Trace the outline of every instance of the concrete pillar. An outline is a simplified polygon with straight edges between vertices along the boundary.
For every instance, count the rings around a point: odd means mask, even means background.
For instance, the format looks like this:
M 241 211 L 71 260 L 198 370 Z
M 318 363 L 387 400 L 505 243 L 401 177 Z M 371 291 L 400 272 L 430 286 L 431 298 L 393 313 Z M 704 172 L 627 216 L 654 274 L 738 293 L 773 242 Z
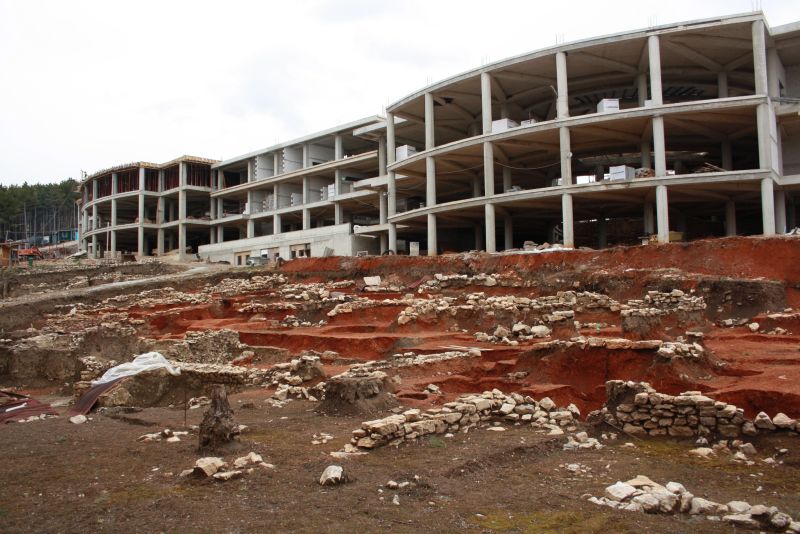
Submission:
M 650 35 L 648 39 L 649 69 L 650 75 L 650 92 L 654 105 L 659 106 L 663 105 L 663 99 L 661 73 L 660 50 L 660 44 L 658 35 Z
M 786 196 L 783 189 L 774 189 L 775 220 L 776 232 L 778 234 L 785 234 L 787 230 L 786 225 L 787 220 L 786 211 Z
M 491 77 L 489 73 L 483 72 L 485 73 L 481 73 L 481 99 L 482 121 L 482 129 L 484 135 L 491 133 L 492 123 L 493 118 L 492 113 L 492 102 Z
M 306 208 L 307 209 L 303 209 L 302 214 L 302 226 L 303 230 L 307 230 L 311 229 L 311 214 L 310 210 Z
M 281 214 L 276 213 L 273 217 L 273 234 L 276 235 L 281 233 L 281 225 L 282 223 L 281 218 Z
M 248 220 L 247 223 L 246 233 L 247 238 L 251 238 L 255 237 L 255 221 L 253 220 Z M 305 220 L 304 223 L 305 225 Z
M 92 218 L 91 229 L 94 230 L 98 229 L 99 224 L 98 223 L 98 213 L 97 204 L 92 205 Z
M 385 137 L 381 136 L 378 141 L 378 164 L 379 168 L 378 172 L 379 176 L 385 176 L 387 173 L 386 165 L 387 167 L 387 145 Z
M 383 191 L 379 191 L 379 224 L 386 224 L 388 216 L 388 194 Z
M 510 214 L 507 214 L 504 218 L 504 249 L 507 250 L 514 248 L 513 221 L 513 220 Z
M 111 204 L 111 218 L 110 222 L 112 227 L 114 227 L 118 225 L 117 216 L 118 209 L 117 200 L 113 198 L 112 197 Z
M 638 107 L 645 107 L 645 102 L 648 98 L 648 91 L 647 74 L 643 72 L 637 75 L 637 85 Z
M 223 243 L 224 241 L 224 228 L 221 224 L 216 227 L 217 237 L 217 243 Z
M 669 243 L 669 223 L 668 200 L 668 195 L 666 186 L 662 185 L 656 186 L 656 207 L 657 229 L 659 243 Z
M 396 158 L 395 133 L 394 122 L 394 113 L 386 112 L 387 120 L 386 149 L 387 165 L 394 163 Z M 390 217 L 396 215 L 396 180 L 395 173 L 387 170 L 388 175 L 387 184 L 387 216 Z M 388 248 L 396 253 L 397 251 L 397 240 L 396 225 L 390 222 L 388 236 L 389 241 Z
M 281 151 L 277 151 L 273 153 L 273 175 L 276 176 L 282 173 L 280 168 L 281 164 Z
M 651 235 L 655 233 L 655 208 L 653 202 L 645 202 L 644 207 L 643 217 L 644 233 L 647 235 Z
M 666 160 L 665 134 L 664 127 L 664 120 L 662 116 L 654 116 L 652 120 L 653 136 L 655 163 L 655 175 L 658 177 L 663 177 L 667 175 Z
M 651 149 L 650 142 L 647 140 L 643 140 L 641 143 L 641 166 L 644 168 L 652 168 Z
M 562 196 L 562 213 L 563 235 L 563 243 L 566 248 L 574 248 L 574 237 L 573 214 L 573 202 L 572 195 L 568 193 L 564 193 Z
M 726 236 L 737 236 L 736 217 L 736 211 L 735 202 L 732 200 L 727 200 L 725 207 L 725 226 Z
M 209 244 L 216 244 L 216 231 L 213 227 L 209 227 Z
M 494 156 L 492 143 L 488 142 L 483 142 L 484 154 L 484 197 L 491 197 L 495 195 Z M 485 208 L 485 223 L 486 227 L 485 250 L 490 253 L 496 252 L 495 219 L 495 205 L 486 203 Z
M 343 138 L 341 134 L 334 134 L 334 156 L 336 160 L 340 160 L 344 158 L 343 142 Z
M 344 213 L 344 208 L 340 203 L 336 202 L 334 205 L 334 217 L 335 221 L 334 221 L 336 225 L 343 224 L 345 220 Z
M 755 95 L 769 95 L 768 72 L 766 46 L 766 39 L 763 21 L 757 20 L 752 23 L 753 59 L 754 67 Z M 767 102 L 757 106 L 757 129 L 759 153 L 759 169 L 771 169 L 773 164 L 772 159 L 772 141 L 770 133 L 772 128 L 770 106 Z
M 97 241 L 97 235 L 92 235 L 91 237 L 92 249 L 92 258 L 97 259 L 98 259 L 99 255 L 98 256 Z
M 565 127 L 559 128 L 560 152 L 560 161 L 561 169 L 562 185 L 572 185 L 573 181 L 571 161 L 572 154 L 571 151 L 571 141 L 569 128 Z
M 425 159 L 426 167 L 426 207 L 434 207 L 437 203 L 436 176 L 436 169 L 434 157 L 428 157 Z
M 472 197 L 475 198 L 481 197 L 483 195 L 482 188 L 482 181 L 480 177 L 476 175 L 477 176 L 473 176 L 472 182 L 473 188 L 473 192 Z
M 115 230 L 111 230 L 110 233 L 110 244 L 109 248 L 112 256 L 112 258 L 116 258 L 117 246 L 117 231 Z
M 428 249 L 428 256 L 436 256 L 438 253 L 437 225 L 436 215 L 432 214 L 427 214 L 427 227 Z
M 733 170 L 732 155 L 732 145 L 730 140 L 728 138 L 722 142 L 721 149 L 721 167 L 726 170 Z
M 179 198 L 178 211 L 179 226 L 178 227 L 178 246 L 179 252 L 178 256 L 180 261 L 184 261 L 186 258 L 185 250 L 187 245 L 187 227 L 185 222 L 187 214 L 187 197 L 185 189 L 186 183 L 186 176 L 187 170 L 185 161 L 179 164 L 179 182 L 180 186 L 178 198 Z
M 386 233 L 381 232 L 379 235 L 379 250 L 381 255 L 382 255 L 387 251 L 388 247 L 388 237 Z
M 717 74 L 718 90 L 718 98 L 726 98 L 729 96 L 728 85 L 728 75 L 726 71 L 722 71 Z
M 556 58 L 557 92 L 557 119 L 569 118 L 568 82 L 567 67 L 567 57 L 565 52 L 557 52 Z
M 427 91 L 424 95 L 424 116 L 425 138 L 425 150 L 432 150 L 435 146 L 435 131 L 434 118 L 435 114 L 434 109 L 434 103 L 433 94 Z
M 762 234 L 768 236 L 775 235 L 776 231 L 775 209 L 774 196 L 774 186 L 772 178 L 768 177 L 761 180 L 761 193 L 762 215 Z
M 511 173 L 511 169 L 506 167 L 502 167 L 502 175 L 503 185 L 502 192 L 505 193 L 512 187 Z
M 303 204 L 307 204 L 310 203 L 310 181 L 308 176 L 304 176 L 302 179 L 302 196 Z
M 485 206 L 485 251 L 489 253 L 496 253 L 496 225 L 495 208 L 494 204 L 487 203 Z
M 397 246 L 397 242 L 396 225 L 390 222 L 388 230 L 388 248 L 395 253 L 398 253 Z
M 598 221 L 598 248 L 601 249 L 607 248 L 607 220 L 605 215 L 601 215 Z
M 302 168 L 306 168 L 310 167 L 310 150 L 309 143 L 304 143 L 302 146 Z
M 138 215 L 137 238 L 137 255 L 140 257 L 145 256 L 144 220 L 145 222 L 145 198 L 144 194 L 145 186 L 145 169 L 141 167 L 138 169 L 139 173 L 139 182 L 138 205 Z
M 112 192 L 111 190 L 112 195 L 114 195 L 118 194 L 118 174 L 116 173 L 112 173 L 111 178 L 112 176 Z

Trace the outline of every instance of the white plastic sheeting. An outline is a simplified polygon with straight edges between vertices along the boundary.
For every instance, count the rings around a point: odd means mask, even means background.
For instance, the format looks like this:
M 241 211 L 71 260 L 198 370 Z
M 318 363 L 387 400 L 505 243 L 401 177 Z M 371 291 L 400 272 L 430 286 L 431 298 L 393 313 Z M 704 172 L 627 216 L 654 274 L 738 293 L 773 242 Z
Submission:
M 172 375 L 180 375 L 180 369 L 172 365 L 164 356 L 157 352 L 150 352 L 139 355 L 131 362 L 121 364 L 107 370 L 99 379 L 92 381 L 93 386 L 110 382 L 126 376 L 132 376 L 147 371 L 164 368 Z

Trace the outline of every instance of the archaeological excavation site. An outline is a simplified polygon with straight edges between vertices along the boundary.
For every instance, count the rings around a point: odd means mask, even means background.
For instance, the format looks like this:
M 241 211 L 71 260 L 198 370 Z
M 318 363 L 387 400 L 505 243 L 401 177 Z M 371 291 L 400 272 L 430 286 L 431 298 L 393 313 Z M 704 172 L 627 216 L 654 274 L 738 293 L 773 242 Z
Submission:
M 605 249 L 552 249 L 499 254 L 469 252 L 427 257 L 395 256 L 300 258 L 277 265 L 238 267 L 225 264 L 54 260 L 3 273 L 0 306 L 0 448 L 4 457 L 0 490 L 0 529 L 5 532 L 143 531 L 185 525 L 205 531 L 331 531 L 344 524 L 351 531 L 584 532 L 729 532 L 734 530 L 800 532 L 800 236 L 735 237 Z

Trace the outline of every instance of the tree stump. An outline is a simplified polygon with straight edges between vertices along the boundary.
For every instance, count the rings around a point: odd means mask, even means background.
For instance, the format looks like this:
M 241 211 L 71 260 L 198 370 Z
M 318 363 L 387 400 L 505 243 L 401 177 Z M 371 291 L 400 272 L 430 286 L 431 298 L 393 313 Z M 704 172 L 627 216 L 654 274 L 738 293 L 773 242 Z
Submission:
M 213 390 L 210 407 L 205 413 L 199 432 L 199 451 L 204 452 L 214 452 L 222 449 L 234 442 L 239 434 L 239 425 L 233 420 L 233 414 L 228 401 L 225 386 L 219 386 Z

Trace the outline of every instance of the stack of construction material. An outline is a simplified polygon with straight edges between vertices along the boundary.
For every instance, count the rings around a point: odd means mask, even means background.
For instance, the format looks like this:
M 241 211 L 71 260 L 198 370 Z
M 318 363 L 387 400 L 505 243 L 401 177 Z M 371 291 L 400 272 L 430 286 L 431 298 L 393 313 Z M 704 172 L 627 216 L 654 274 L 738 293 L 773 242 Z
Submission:
M 694 169 L 693 173 L 702 173 L 721 172 L 725 172 L 725 169 L 722 168 L 707 162 L 704 162 L 702 165 L 695 169 Z
M 332 200 L 335 196 L 335 183 L 320 187 L 321 197 L 322 200 Z
M 655 173 L 653 169 L 649 168 L 638 168 L 635 172 L 635 178 L 644 178 L 655 177 Z
M 290 206 L 298 206 L 303 204 L 303 197 L 302 193 L 291 193 L 290 198 Z

